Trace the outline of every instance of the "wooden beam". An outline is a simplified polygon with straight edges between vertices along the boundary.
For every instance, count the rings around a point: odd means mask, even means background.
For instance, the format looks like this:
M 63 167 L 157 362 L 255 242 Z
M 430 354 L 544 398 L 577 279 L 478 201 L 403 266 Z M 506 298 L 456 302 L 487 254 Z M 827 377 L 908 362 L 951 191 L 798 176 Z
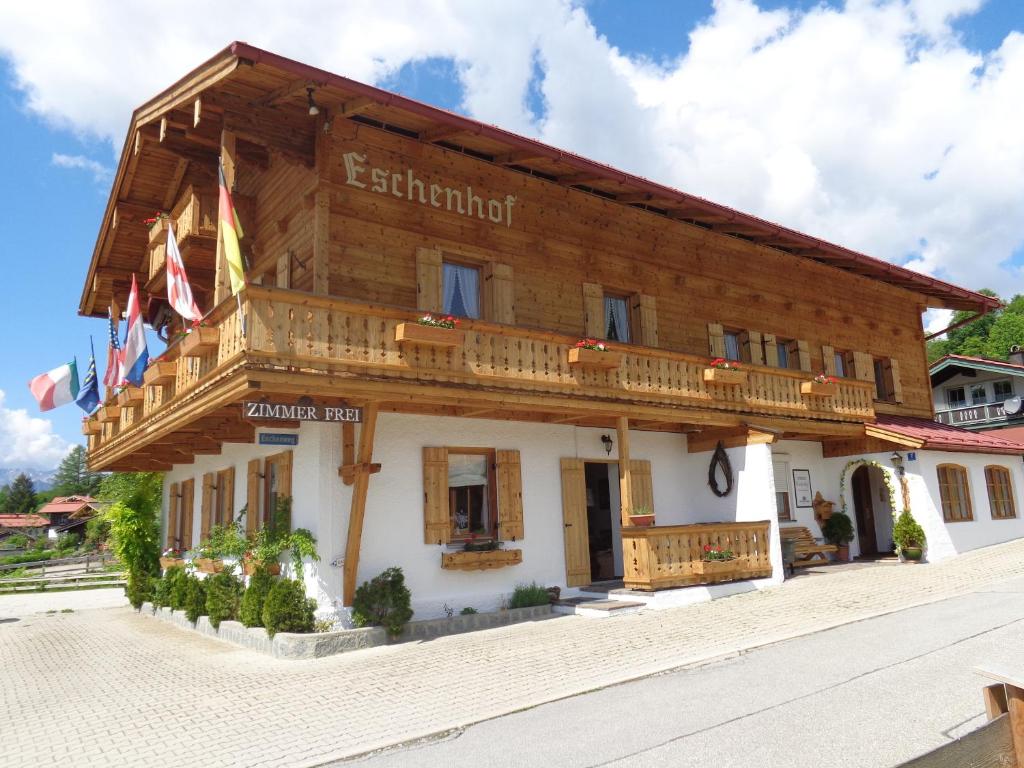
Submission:
M 341 426 L 342 442 L 342 467 L 347 466 L 354 465 L 355 461 L 355 426 L 353 422 L 343 422 Z M 351 485 L 354 481 L 354 475 L 347 476 L 342 473 L 342 478 L 345 485 Z
M 336 110 L 338 115 L 344 117 L 350 117 L 364 112 L 377 105 L 377 101 L 368 97 L 357 97 L 341 103 Z
M 630 516 L 633 510 L 632 501 L 632 481 L 630 465 L 629 417 L 618 417 L 616 423 L 618 451 L 618 462 L 620 501 L 620 515 L 623 528 L 631 525 Z
M 193 128 L 198 127 L 201 121 L 202 107 L 202 97 L 198 97 L 194 100 L 193 107 Z
M 433 142 L 442 141 L 452 137 L 466 132 L 466 129 L 450 126 L 442 125 L 434 128 L 419 132 L 419 137 L 421 141 L 433 143 Z
M 169 211 L 174 204 L 178 197 L 178 191 L 189 166 L 189 160 L 183 158 L 179 158 L 174 172 L 169 183 L 162 202 L 162 208 Z
M 304 79 L 294 79 L 289 81 L 284 85 L 270 92 L 256 101 L 252 102 L 254 106 L 265 107 L 272 106 L 278 102 L 313 85 Z
M 760 444 L 770 444 L 775 442 L 778 436 L 774 433 L 756 429 L 745 425 L 736 428 L 714 429 L 707 429 L 698 434 L 688 436 L 687 443 L 688 453 L 696 453 L 714 450 L 720 440 L 726 448 L 739 447 Z
M 343 568 L 343 605 L 349 606 L 353 604 L 356 587 L 363 521 L 372 461 L 372 454 L 379 403 L 373 402 L 364 407 L 362 425 L 360 431 L 355 477 L 351 500 L 351 505 L 345 558 Z
M 547 158 L 547 156 L 537 151 L 525 150 L 521 150 L 494 156 L 493 162 L 500 165 L 515 165 L 534 160 Z

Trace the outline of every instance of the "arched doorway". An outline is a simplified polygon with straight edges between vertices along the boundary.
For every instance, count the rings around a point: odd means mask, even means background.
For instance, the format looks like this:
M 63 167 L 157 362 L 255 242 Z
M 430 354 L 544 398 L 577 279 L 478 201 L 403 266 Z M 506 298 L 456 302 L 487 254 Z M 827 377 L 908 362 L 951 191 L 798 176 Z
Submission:
M 881 471 L 865 465 L 860 465 L 853 473 L 851 479 L 857 531 L 857 536 L 861 556 L 876 556 L 878 551 L 871 477 L 871 471 Z

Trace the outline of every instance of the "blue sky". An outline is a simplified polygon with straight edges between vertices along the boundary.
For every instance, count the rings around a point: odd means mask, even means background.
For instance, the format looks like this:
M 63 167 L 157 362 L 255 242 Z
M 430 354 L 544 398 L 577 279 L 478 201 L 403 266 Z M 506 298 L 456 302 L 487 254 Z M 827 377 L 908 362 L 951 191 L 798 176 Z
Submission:
M 101 366 L 105 353 L 105 323 L 78 317 L 76 312 L 84 278 L 111 181 L 102 169 L 113 169 L 114 145 L 119 146 L 123 136 L 98 137 L 92 125 L 78 125 L 52 112 L 46 117 L 29 108 L 24 91 L 18 89 L 12 61 L 26 54 L 0 39 L 0 141 L 5 149 L 0 158 L 0 244 L 7 287 L 0 309 L 0 347 L 5 352 L 0 366 L 1 418 L 20 408 L 38 416 L 26 383 L 31 377 L 76 356 L 83 376 L 87 362 L 90 333 L 94 337 Z M 581 5 L 598 35 L 631 59 L 667 68 L 688 53 L 690 32 L 715 12 L 710 2 L 590 0 Z M 441 106 L 466 111 L 467 95 L 457 62 L 444 52 L 401 64 L 379 78 L 380 85 Z M 989 0 L 976 12 L 959 17 L 953 25 L 965 50 L 984 53 L 1000 45 L 1011 30 L 1024 30 L 1024 3 L 1020 0 Z M 534 76 L 522 99 L 539 126 L 554 116 L 546 113 L 545 98 L 554 98 L 554 91 L 542 92 L 544 73 L 536 62 Z M 78 408 L 67 406 L 46 415 L 61 440 L 80 443 Z M 758 8 L 809 11 L 823 4 L 802 0 L 760 0 Z M 62 167 L 54 162 L 54 155 L 90 159 L 101 168 Z M 124 95 L 124 128 L 129 109 L 152 96 L 152 89 Z M 245 32 L 224 31 L 221 45 L 234 37 L 273 47 Z M 164 85 L 199 62 L 199 57 L 183 61 Z M 141 66 L 144 62 L 128 60 L 124 66 Z M 492 114 L 482 114 L 482 119 L 498 120 Z M 625 156 L 621 162 L 628 168 L 632 160 Z M 301 59 L 301 53 L 282 51 Z

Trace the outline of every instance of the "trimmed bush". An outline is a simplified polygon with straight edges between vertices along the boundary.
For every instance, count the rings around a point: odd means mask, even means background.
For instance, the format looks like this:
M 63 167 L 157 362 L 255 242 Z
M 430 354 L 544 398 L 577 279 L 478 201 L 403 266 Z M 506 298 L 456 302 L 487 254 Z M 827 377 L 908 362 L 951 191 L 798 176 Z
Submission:
M 205 582 L 193 575 L 189 575 L 186 582 L 184 609 L 188 620 L 194 625 L 200 616 L 204 614 L 206 603 L 206 594 L 207 590 Z
M 186 605 L 188 592 L 189 576 L 183 566 L 174 566 L 167 571 L 164 578 L 169 579 L 168 596 L 168 601 L 167 605 L 174 610 L 179 611 L 184 610 Z
M 223 620 L 235 620 L 238 616 L 243 587 L 242 582 L 227 569 L 207 578 L 206 610 L 211 624 L 217 630 Z
M 849 516 L 842 512 L 834 512 L 824 523 L 821 528 L 823 537 L 831 544 L 838 546 L 847 545 L 854 537 L 854 531 L 852 522 Z
M 517 585 L 509 601 L 508 607 L 511 609 L 547 605 L 550 601 L 550 596 L 547 589 L 533 582 L 528 585 L 524 584 Z
M 356 627 L 375 626 L 383 626 L 391 636 L 398 636 L 414 613 L 411 607 L 411 594 L 404 582 L 404 575 L 401 568 L 391 567 L 369 581 L 360 585 L 356 591 L 353 604 L 352 618 Z
M 900 553 L 909 546 L 925 547 L 926 537 L 923 529 L 913 516 L 908 508 L 901 512 L 894 525 L 893 532 L 893 539 Z
M 272 586 L 265 600 L 262 617 L 264 626 L 269 636 L 273 637 L 278 632 L 292 632 L 306 633 L 314 631 L 316 602 L 311 598 L 306 598 L 304 585 L 299 581 L 291 579 L 279 579 Z
M 264 568 L 259 567 L 250 578 L 249 584 L 242 597 L 240 607 L 240 620 L 247 627 L 263 627 L 263 611 L 266 599 L 274 583 L 274 578 Z
M 139 610 L 144 602 L 153 600 L 155 579 L 149 573 L 136 573 L 129 571 L 126 580 L 125 593 L 131 605 L 134 609 Z

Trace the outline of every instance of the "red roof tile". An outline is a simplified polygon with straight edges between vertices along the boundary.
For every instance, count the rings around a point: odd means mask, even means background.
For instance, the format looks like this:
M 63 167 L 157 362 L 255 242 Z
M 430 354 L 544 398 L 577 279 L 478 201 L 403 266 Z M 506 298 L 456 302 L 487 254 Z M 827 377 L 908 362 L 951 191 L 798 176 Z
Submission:
M 968 363 L 979 363 L 997 366 L 1009 369 L 1018 370 L 1024 370 L 1024 365 L 1021 365 L 1005 361 L 979 357 L 951 354 L 947 354 L 931 363 L 930 368 L 933 368 L 945 361 L 962 361 Z
M 86 507 L 96 507 L 96 500 L 87 496 L 69 496 L 67 497 L 56 497 L 39 510 L 37 514 L 50 515 L 54 514 L 73 513 L 79 511 Z
M 924 419 L 893 415 L 879 414 L 875 424 L 866 424 L 866 432 L 871 436 L 886 439 L 886 434 L 921 444 L 916 447 L 923 449 L 980 453 L 991 453 L 1024 455 L 1024 443 L 1018 442 L 1001 437 L 993 432 L 977 432 Z
M 46 527 L 49 523 L 48 519 L 34 514 L 0 514 L 0 528 L 39 528 Z

